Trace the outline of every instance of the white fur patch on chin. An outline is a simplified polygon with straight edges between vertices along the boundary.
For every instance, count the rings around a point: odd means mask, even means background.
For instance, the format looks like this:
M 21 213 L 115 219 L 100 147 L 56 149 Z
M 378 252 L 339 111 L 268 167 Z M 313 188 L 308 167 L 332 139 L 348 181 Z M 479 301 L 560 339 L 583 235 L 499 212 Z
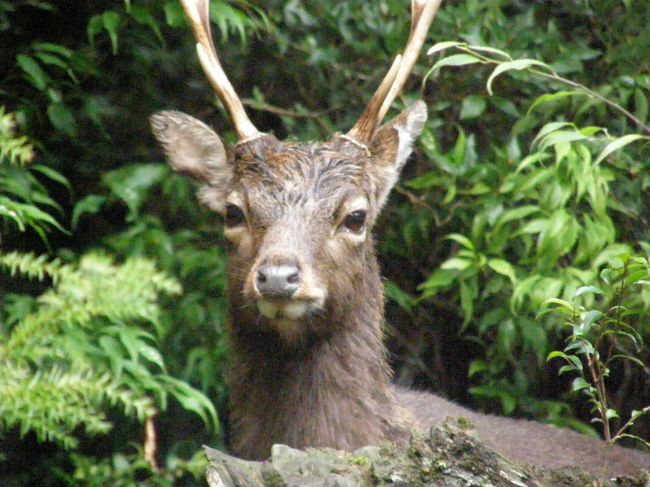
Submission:
M 278 309 L 276 305 L 265 300 L 258 300 L 257 304 L 260 314 L 265 317 L 272 319 L 276 316 Z
M 307 306 L 301 302 L 293 302 L 285 305 L 281 310 L 282 315 L 290 320 L 295 320 L 303 316 L 307 310 Z
M 270 319 L 275 319 L 276 317 L 283 318 L 286 320 L 296 320 L 304 316 L 307 311 L 307 305 L 304 303 L 299 301 L 295 302 L 290 302 L 283 305 L 273 303 L 263 299 L 259 299 L 257 303 L 258 309 L 261 315 Z
M 285 304 L 278 304 L 267 301 L 261 298 L 257 303 L 258 309 L 261 315 L 269 319 L 271 327 L 276 330 L 285 342 L 292 345 L 301 339 L 304 329 L 301 319 L 306 313 L 308 309 L 308 305 L 302 301 L 289 302 Z

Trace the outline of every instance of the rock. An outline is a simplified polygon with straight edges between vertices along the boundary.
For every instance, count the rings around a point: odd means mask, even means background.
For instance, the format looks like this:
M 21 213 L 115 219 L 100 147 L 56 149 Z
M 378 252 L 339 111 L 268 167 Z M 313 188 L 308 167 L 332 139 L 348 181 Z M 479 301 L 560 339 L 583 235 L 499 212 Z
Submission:
M 623 477 L 608 481 L 599 480 L 577 469 L 565 469 L 553 471 L 518 465 L 484 446 L 476 439 L 449 424 L 439 427 L 433 427 L 427 437 L 414 435 L 407 446 L 388 444 L 377 447 L 364 447 L 351 453 L 325 448 L 309 448 L 305 451 L 294 449 L 284 445 L 274 445 L 269 460 L 262 462 L 244 461 L 207 447 L 205 449 L 209 462 L 207 477 L 210 487 L 356 487 L 373 486 L 412 487 L 425 486 L 474 487 L 579 486 L 591 485 L 625 487 L 650 487 L 650 471 L 634 477 Z

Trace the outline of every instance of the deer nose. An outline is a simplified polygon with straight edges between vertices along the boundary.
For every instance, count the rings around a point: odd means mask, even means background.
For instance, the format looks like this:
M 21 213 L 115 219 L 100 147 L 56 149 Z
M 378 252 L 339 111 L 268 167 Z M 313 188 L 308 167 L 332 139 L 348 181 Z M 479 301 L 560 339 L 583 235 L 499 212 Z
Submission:
M 290 298 L 298 288 L 300 284 L 300 272 L 297 266 L 285 264 L 283 265 L 274 265 L 269 264 L 261 266 L 257 271 L 256 280 L 256 288 L 263 297 L 273 299 Z

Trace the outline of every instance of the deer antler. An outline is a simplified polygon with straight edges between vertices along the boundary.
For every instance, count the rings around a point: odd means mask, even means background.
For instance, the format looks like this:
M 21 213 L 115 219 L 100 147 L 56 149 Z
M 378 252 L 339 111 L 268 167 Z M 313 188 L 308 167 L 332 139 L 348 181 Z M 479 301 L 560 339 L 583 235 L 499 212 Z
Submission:
M 196 47 L 199 60 L 204 72 L 213 88 L 225 106 L 231 117 L 240 142 L 255 138 L 260 134 L 248 117 L 243 106 L 232 85 L 228 79 L 222 67 L 215 49 L 210 30 L 209 7 L 209 0 L 180 0 L 193 31 L 197 43 Z
M 360 142 L 369 142 L 395 99 L 401 91 L 417 60 L 427 35 L 430 26 L 443 0 L 411 0 L 411 7 L 412 19 L 410 35 L 403 54 L 397 56 L 390 69 L 359 119 L 346 135 Z

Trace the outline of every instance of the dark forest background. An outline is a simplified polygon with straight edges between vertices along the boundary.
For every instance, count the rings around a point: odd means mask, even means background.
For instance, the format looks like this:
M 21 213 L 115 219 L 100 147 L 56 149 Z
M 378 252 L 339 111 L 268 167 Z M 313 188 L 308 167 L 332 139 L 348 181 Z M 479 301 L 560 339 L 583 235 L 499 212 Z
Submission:
M 650 403 L 650 328 L 648 187 L 650 183 L 648 100 L 650 89 L 650 4 L 645 0 L 447 0 L 435 20 L 425 49 L 448 40 L 422 59 L 391 115 L 421 96 L 429 106 L 429 123 L 375 231 L 387 293 L 387 339 L 397 383 L 437 392 L 486 412 L 534 419 L 601 435 L 602 398 L 591 385 L 587 357 L 602 361 L 607 411 L 613 433 Z M 197 205 L 191 183 L 170 172 L 148 128 L 148 116 L 159 109 L 179 109 L 205 121 L 228 141 L 235 140 L 225 113 L 199 70 L 190 31 L 177 1 L 74 1 L 0 0 L 0 485 L 204 485 L 201 444 L 226 448 L 226 432 L 225 245 L 220 218 Z M 301 140 L 317 140 L 351 127 L 409 34 L 407 1 L 213 0 L 213 29 L 222 62 L 258 129 Z M 626 432 L 650 440 L 650 419 L 640 415 Z

